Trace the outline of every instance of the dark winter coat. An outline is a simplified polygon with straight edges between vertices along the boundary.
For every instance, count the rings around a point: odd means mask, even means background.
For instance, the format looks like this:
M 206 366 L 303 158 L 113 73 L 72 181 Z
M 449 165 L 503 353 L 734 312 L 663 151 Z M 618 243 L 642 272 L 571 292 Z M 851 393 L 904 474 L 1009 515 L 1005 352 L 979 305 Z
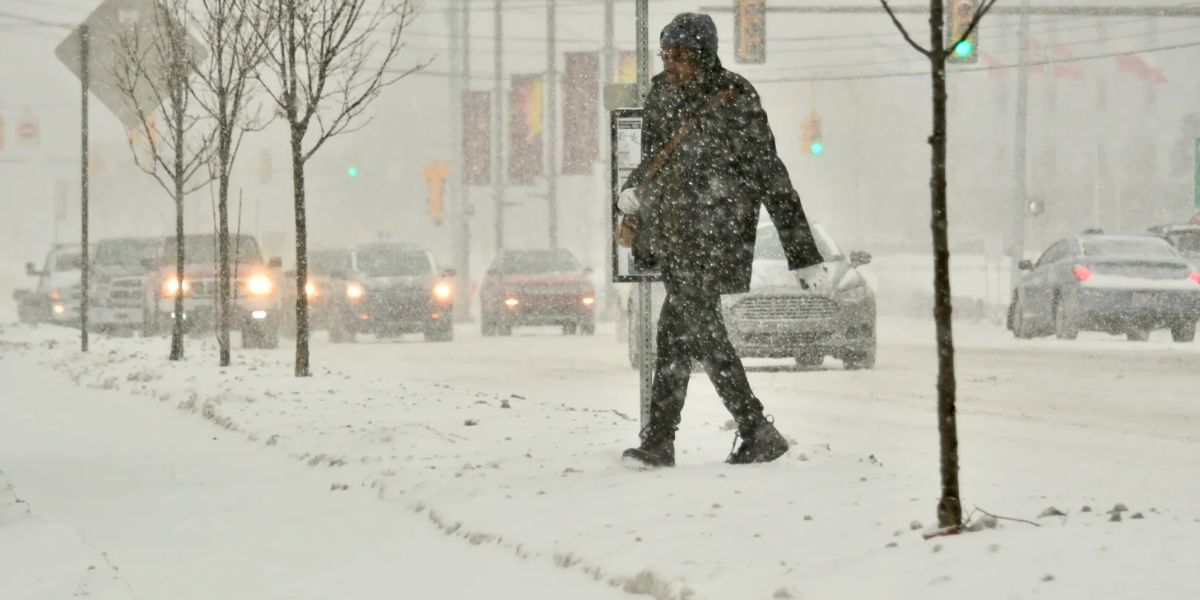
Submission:
M 716 294 L 748 292 L 760 209 L 764 205 L 778 232 L 791 270 L 802 268 L 822 262 L 799 198 L 776 151 L 775 141 L 757 92 L 746 79 L 717 65 L 699 81 L 673 88 L 662 74 L 655 77 L 646 100 L 642 133 L 642 162 L 625 183 L 626 188 L 642 184 L 651 164 L 684 123 L 696 113 L 702 113 L 666 164 L 652 176 L 645 186 L 633 252 L 640 262 L 662 269 L 668 290 L 686 288 Z M 731 90 L 722 104 L 712 102 L 724 90 Z

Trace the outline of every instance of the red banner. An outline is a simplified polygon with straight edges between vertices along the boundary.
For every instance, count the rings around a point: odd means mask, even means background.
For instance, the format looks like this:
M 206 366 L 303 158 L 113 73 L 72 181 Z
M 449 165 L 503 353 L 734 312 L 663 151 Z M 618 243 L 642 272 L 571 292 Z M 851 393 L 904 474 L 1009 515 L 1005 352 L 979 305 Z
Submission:
M 566 53 L 563 82 L 563 158 L 562 173 L 566 175 L 589 175 L 599 156 L 599 99 L 600 55 L 595 52 Z
M 1118 56 L 1116 60 L 1118 71 L 1129 72 L 1134 74 L 1145 81 L 1158 84 L 1167 83 L 1168 80 L 1161 68 L 1155 68 L 1148 64 L 1141 56 L 1134 54 L 1128 54 L 1126 55 Z
M 1056 77 L 1077 80 L 1083 80 L 1085 76 L 1083 67 L 1076 63 L 1074 53 L 1068 48 L 1060 44 L 1052 44 L 1050 47 L 1050 53 L 1054 62 L 1053 70 Z
M 510 185 L 531 185 L 544 173 L 543 146 L 544 111 L 544 88 L 542 75 L 513 75 L 509 106 L 510 113 L 509 134 L 510 138 L 508 168 L 509 181 Z
M 492 141 L 491 125 L 492 105 L 492 97 L 490 91 L 465 91 L 463 97 L 462 133 L 464 178 L 467 185 L 487 185 L 491 183 Z

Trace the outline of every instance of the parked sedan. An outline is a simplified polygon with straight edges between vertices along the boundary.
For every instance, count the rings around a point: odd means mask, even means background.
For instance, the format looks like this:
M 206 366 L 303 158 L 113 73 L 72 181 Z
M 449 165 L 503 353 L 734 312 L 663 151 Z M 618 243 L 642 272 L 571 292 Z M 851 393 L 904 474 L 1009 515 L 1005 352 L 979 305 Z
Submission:
M 489 269 L 480 289 L 481 322 L 483 336 L 510 335 L 514 326 L 557 325 L 567 335 L 579 333 L 591 336 L 595 331 L 595 290 L 589 279 L 591 269 L 584 269 L 570 252 L 564 249 L 552 250 L 519 249 L 502 251 Z
M 1052 334 L 1061 339 L 1075 339 L 1080 331 L 1097 331 L 1126 336 L 1132 341 L 1145 341 L 1153 329 L 1169 328 L 1175 342 L 1189 342 L 1194 339 L 1200 314 L 1200 275 L 1165 239 L 1149 236 L 1127 236 L 1085 234 L 1055 242 L 1036 262 L 1022 261 L 1019 266 L 1025 273 L 1016 286 L 1009 311 L 1008 326 L 1018 339 Z
M 722 312 L 731 341 L 741 357 L 772 358 L 794 358 L 798 366 L 810 368 L 821 364 L 828 355 L 841 360 L 847 369 L 871 369 L 876 363 L 876 302 L 874 293 L 858 269 L 870 263 L 871 255 L 865 252 L 843 253 L 823 227 L 814 223 L 812 229 L 819 249 L 826 262 L 833 288 L 828 294 L 807 290 L 788 268 L 786 257 L 774 226 L 765 223 L 757 231 L 750 292 L 721 296 Z M 631 297 L 628 305 L 629 343 L 630 363 L 636 367 L 642 361 L 636 346 L 641 326 L 633 311 L 637 297 Z M 665 293 L 662 284 L 652 286 L 653 307 L 650 326 L 655 327 Z

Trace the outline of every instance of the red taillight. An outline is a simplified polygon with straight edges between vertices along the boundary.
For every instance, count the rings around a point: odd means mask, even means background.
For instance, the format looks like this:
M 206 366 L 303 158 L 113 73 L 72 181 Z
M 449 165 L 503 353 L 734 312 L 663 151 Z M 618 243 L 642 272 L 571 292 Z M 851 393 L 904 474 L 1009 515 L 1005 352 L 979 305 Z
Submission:
M 1093 276 L 1093 272 L 1086 267 L 1076 265 L 1072 270 L 1074 277 L 1080 282 L 1086 282 Z
M 1200 284 L 1200 272 L 1193 272 L 1189 274 L 1189 279 L 1193 282 L 1197 284 Z

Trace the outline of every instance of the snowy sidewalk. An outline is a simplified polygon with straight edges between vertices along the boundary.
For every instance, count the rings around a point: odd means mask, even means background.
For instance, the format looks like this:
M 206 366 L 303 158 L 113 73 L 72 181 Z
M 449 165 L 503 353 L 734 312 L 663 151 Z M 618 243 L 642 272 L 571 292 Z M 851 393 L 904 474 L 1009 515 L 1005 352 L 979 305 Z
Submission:
M 7 600 L 45 600 L 85 596 L 95 599 L 181 599 L 488 598 L 614 598 L 619 592 L 548 564 L 524 561 L 502 548 L 464 544 L 442 534 L 401 506 L 381 502 L 359 491 L 331 489 L 330 477 L 305 465 L 249 446 L 242 436 L 185 417 L 169 406 L 125 393 L 81 388 L 34 361 L 48 351 L 4 345 L 0 358 L 0 548 L 0 598 Z
M 635 415 L 627 414 L 631 388 L 614 386 L 606 363 L 581 354 L 614 350 L 601 342 L 544 340 L 461 340 L 452 347 L 394 344 L 318 349 L 329 354 L 313 379 L 290 378 L 287 352 L 247 353 L 226 373 L 215 368 L 208 345 L 194 342 L 187 364 L 167 364 L 161 341 L 99 339 L 88 356 L 77 354 L 67 336 L 14 328 L 0 334 L 0 366 L 62 396 L 77 395 L 76 406 L 46 409 L 46 423 L 72 414 L 79 428 L 112 430 L 108 435 L 171 455 L 232 487 L 213 502 L 234 494 L 278 509 L 263 522 L 235 524 L 263 529 L 290 541 L 245 548 L 247 558 L 222 566 L 239 579 L 263 586 L 310 574 L 317 566 L 286 571 L 308 560 L 375 573 L 401 561 L 380 559 L 379 539 L 435 535 L 445 556 L 502 556 L 526 559 L 512 563 L 554 579 L 555 597 L 587 597 L 557 586 L 582 582 L 593 595 L 625 590 L 664 599 L 725 598 L 1041 598 L 1200 598 L 1200 525 L 1197 440 L 1188 424 L 1198 415 L 1183 399 L 1154 405 L 1181 410 L 1171 436 L 1148 436 L 1098 412 L 1073 426 L 978 399 L 982 390 L 1001 399 L 1023 389 L 1025 376 L 1008 363 L 998 377 L 964 377 L 964 487 L 988 509 L 1040 522 L 1041 528 L 1009 522 L 982 533 L 929 541 L 920 538 L 936 503 L 936 448 L 928 374 L 885 366 L 876 372 L 751 375 L 771 397 L 783 431 L 798 443 L 785 459 L 770 465 L 731 467 L 720 464 L 732 434 L 701 376 L 681 434 L 679 469 L 636 473 L 617 465 L 616 456 L 636 429 Z M 188 561 L 220 560 L 228 534 L 187 551 Z M 328 536 L 335 553 L 314 559 L 312 540 Z M 511 370 L 503 385 L 484 386 L 482 372 Z M 526 367 L 511 367 L 513 344 L 527 344 Z M 297 497 L 323 505 L 317 517 L 292 505 Z M 1130 506 L 1117 523 L 1105 512 L 1119 501 Z M 264 574 L 254 567 L 251 557 L 283 564 Z M 1036 390 L 1027 389 L 1020 405 L 1037 409 Z M 495 352 L 490 364 L 463 363 L 461 356 L 483 357 Z M 1069 516 L 1037 518 L 1052 503 Z M 0 429 L 30 435 L 34 427 L 5 424 Z M 123 482 L 128 459 L 107 476 Z M 473 581 L 492 581 L 464 561 Z M 1130 404 L 1130 399 L 1110 397 L 1095 405 Z M 105 465 L 83 463 L 80 479 Z M 158 521 L 167 528 L 181 516 L 175 511 Z M 278 597 L 314 588 L 308 580 Z M 24 367 L 36 360 L 59 374 Z M 0 456 L 11 457 L 12 446 L 0 440 Z M 0 464 L 24 488 L 18 469 Z M 331 525 L 329 514 L 354 519 Z M 561 360 L 552 351 L 582 353 Z M 42 405 L 25 397 L 29 411 Z M 455 383 L 460 370 L 470 383 Z M 141 582 L 122 566 L 123 577 Z

